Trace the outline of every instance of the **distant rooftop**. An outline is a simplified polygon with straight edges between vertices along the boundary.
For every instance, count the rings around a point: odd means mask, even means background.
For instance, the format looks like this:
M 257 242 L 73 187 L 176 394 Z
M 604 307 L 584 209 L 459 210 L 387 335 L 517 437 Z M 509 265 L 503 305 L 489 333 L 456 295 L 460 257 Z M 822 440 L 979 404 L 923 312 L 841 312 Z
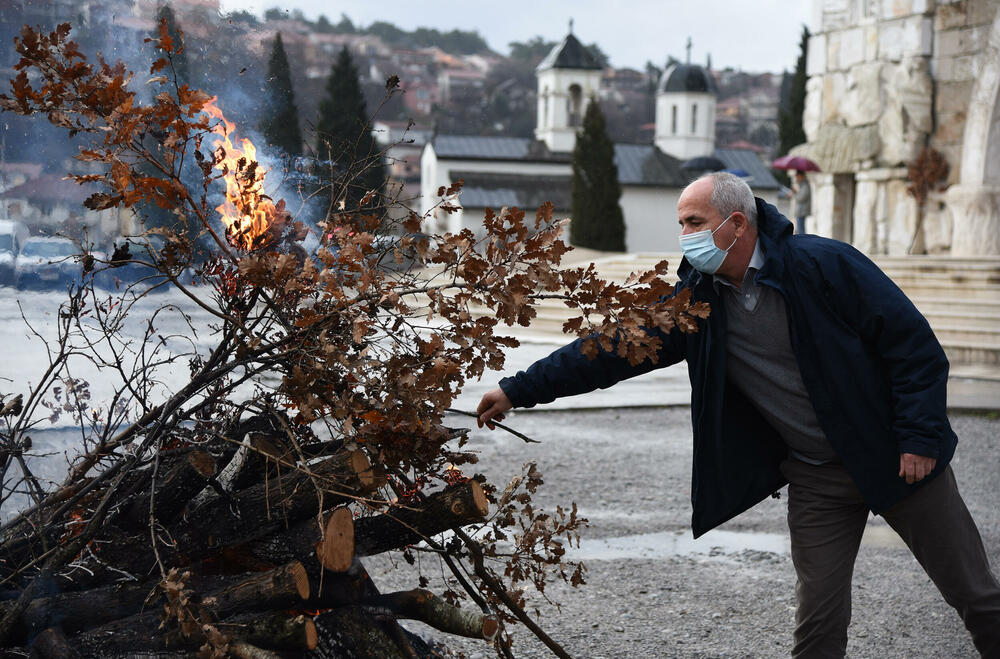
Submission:
M 599 70 L 603 68 L 598 60 L 571 32 L 566 37 L 562 43 L 553 48 L 538 66 L 536 70 L 540 71 L 554 68 L 573 69 L 586 69 Z
M 443 158 L 478 160 L 529 161 L 536 162 L 571 162 L 571 154 L 550 152 L 544 143 L 530 138 L 478 136 L 438 135 L 431 141 L 438 157 Z
M 552 202 L 556 211 L 569 212 L 571 203 L 570 198 L 571 181 L 569 176 L 545 176 L 463 171 L 452 171 L 451 178 L 455 180 L 463 179 L 463 186 L 460 199 L 463 207 L 470 208 L 491 208 L 497 211 L 504 207 L 516 207 L 528 211 L 536 209 L 547 201 Z
M 666 69 L 662 76 L 658 85 L 658 92 L 693 92 L 718 93 L 714 78 L 707 70 L 696 64 L 675 64 Z

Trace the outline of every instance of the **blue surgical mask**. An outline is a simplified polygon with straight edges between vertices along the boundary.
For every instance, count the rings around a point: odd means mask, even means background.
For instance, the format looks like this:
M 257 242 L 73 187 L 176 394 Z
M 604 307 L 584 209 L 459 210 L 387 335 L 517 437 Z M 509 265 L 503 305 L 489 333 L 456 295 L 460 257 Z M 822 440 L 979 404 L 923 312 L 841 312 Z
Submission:
M 685 257 L 696 270 L 706 274 L 714 274 L 722 264 L 737 239 L 726 249 L 719 248 L 714 241 L 714 233 L 720 229 L 731 218 L 731 214 L 714 231 L 707 229 L 689 234 L 680 236 L 680 246 Z

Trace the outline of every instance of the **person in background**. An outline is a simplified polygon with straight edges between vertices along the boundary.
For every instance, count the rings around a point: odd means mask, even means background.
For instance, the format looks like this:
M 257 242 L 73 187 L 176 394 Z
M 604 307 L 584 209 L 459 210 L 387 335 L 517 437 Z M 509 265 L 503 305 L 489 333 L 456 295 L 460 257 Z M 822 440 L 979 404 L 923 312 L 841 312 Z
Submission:
M 807 233 L 806 222 L 807 216 L 811 215 L 811 187 L 803 171 L 796 171 L 792 185 L 792 189 L 794 194 L 796 225 L 797 233 L 802 234 Z
M 600 350 L 592 360 L 582 353 L 580 338 L 486 392 L 478 407 L 478 425 L 492 428 L 511 407 L 530 407 L 562 397 L 609 387 L 622 380 L 686 360 L 691 382 L 694 459 L 692 474 L 692 529 L 696 537 L 737 516 L 788 483 L 787 515 L 798 602 L 792 652 L 793 657 L 844 657 L 851 617 L 851 585 L 854 566 L 870 511 L 880 515 L 898 533 L 948 603 L 957 610 L 982 656 L 1000 659 L 1000 590 L 979 532 L 959 492 L 950 462 L 958 442 L 945 410 L 949 362 L 925 318 L 895 284 L 869 259 L 847 243 L 812 235 L 792 235 L 792 224 L 773 206 L 755 197 L 744 180 L 723 172 L 698 178 L 683 191 L 678 203 L 683 258 L 674 292 L 691 291 L 691 302 L 706 301 L 712 310 L 694 333 L 655 331 L 662 344 L 656 356 L 635 366 L 613 351 Z

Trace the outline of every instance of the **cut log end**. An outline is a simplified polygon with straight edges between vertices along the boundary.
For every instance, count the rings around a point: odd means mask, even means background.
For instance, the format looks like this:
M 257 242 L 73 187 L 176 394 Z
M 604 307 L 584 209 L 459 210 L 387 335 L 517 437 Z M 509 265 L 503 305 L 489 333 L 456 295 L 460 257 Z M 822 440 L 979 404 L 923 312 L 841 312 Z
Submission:
M 489 502 L 481 486 L 478 481 L 472 480 L 469 483 L 471 494 L 471 500 L 473 504 L 473 514 L 479 517 L 486 517 L 489 512 Z
M 377 482 L 373 468 L 366 454 L 362 450 L 358 449 L 351 452 L 350 459 L 350 466 L 356 475 L 363 491 L 370 491 L 376 488 Z
M 351 565 L 355 551 L 355 537 L 353 516 L 349 508 L 345 507 L 336 508 L 330 516 L 326 524 L 323 539 L 316 545 L 316 554 L 319 561 L 327 570 L 335 572 L 345 572 Z
M 310 596 L 310 587 L 308 573 L 304 566 L 299 562 L 295 562 L 289 567 L 294 580 L 296 591 L 302 600 L 308 600 Z
M 312 619 L 306 618 L 304 625 L 305 639 L 306 649 L 310 650 L 315 650 L 318 644 L 318 633 L 317 628 Z
M 206 479 L 212 477 L 216 471 L 216 462 L 212 455 L 206 450 L 198 449 L 191 452 L 187 458 L 187 462 L 196 473 Z

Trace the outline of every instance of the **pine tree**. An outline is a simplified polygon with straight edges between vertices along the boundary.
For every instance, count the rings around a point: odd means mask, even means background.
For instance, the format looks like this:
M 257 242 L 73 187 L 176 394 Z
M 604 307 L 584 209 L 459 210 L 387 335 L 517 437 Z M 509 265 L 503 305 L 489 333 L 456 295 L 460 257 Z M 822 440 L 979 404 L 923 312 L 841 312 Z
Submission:
M 292 84 L 290 68 L 280 33 L 277 33 L 268 64 L 267 84 L 270 115 L 263 122 L 262 131 L 267 142 L 281 149 L 289 156 L 297 156 L 302 154 L 302 140 Z
M 343 165 L 340 169 L 345 169 L 350 162 L 370 162 L 371 164 L 360 177 L 351 182 L 344 198 L 348 209 L 352 209 L 368 190 L 381 190 L 384 183 L 385 174 L 378 148 L 371 132 L 370 121 L 356 68 L 348 51 L 345 47 L 337 57 L 326 85 L 326 94 L 320 104 L 317 125 L 317 151 L 321 159 L 327 159 Z M 334 181 L 333 195 L 338 198 L 342 191 L 337 189 L 338 182 Z
M 802 120 L 805 102 L 807 77 L 806 66 L 810 33 L 807 27 L 803 26 L 800 44 L 800 53 L 787 92 L 787 98 L 783 98 L 783 106 L 779 113 L 779 154 L 787 154 L 791 148 L 806 141 Z
M 614 146 L 606 131 L 604 116 L 596 100 L 591 99 L 582 122 L 582 130 L 577 139 L 573 154 L 572 173 L 572 220 L 570 224 L 570 242 L 574 245 L 604 251 L 625 251 L 625 227 L 623 213 L 619 203 L 621 192 L 617 169 L 614 163 Z

